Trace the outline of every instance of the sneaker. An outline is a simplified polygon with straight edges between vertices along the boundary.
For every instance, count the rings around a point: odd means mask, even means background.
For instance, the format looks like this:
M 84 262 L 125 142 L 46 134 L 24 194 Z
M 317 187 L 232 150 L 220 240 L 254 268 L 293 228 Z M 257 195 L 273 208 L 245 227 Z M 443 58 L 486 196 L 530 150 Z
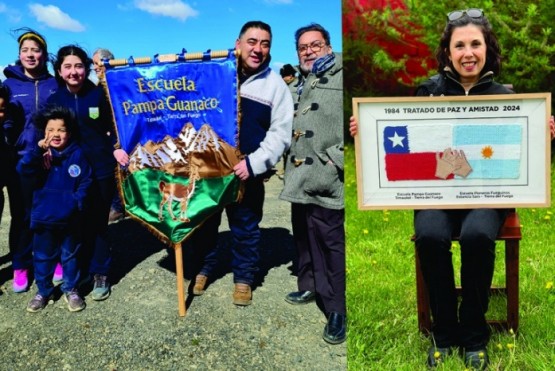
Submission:
M 110 285 L 107 280 L 107 276 L 98 274 L 94 274 L 94 284 L 91 296 L 93 300 L 98 301 L 107 299 L 110 295 Z
M 27 306 L 26 310 L 29 312 L 34 313 L 39 311 L 46 307 L 50 299 L 49 297 L 45 297 L 37 293 L 30 301 Z
M 235 284 L 235 287 L 233 295 L 233 304 L 241 306 L 247 306 L 251 304 L 252 302 L 252 295 L 251 288 L 249 285 L 245 284 Z
M 57 263 L 55 269 L 53 277 L 53 283 L 54 285 L 58 285 L 62 283 L 63 281 L 63 269 L 61 263 Z
M 195 284 L 193 288 L 193 294 L 197 296 L 203 295 L 205 291 L 205 287 L 208 277 L 204 275 L 200 274 L 198 274 L 195 279 Z
M 487 369 L 489 362 L 489 358 L 487 352 L 485 348 L 474 351 L 466 351 L 465 349 L 464 356 L 465 366 L 473 370 L 483 370 Z
M 29 284 L 28 279 L 28 270 L 26 269 L 15 269 L 14 272 L 13 287 L 13 291 L 16 293 L 21 293 L 27 291 L 28 289 Z
M 448 347 L 445 348 L 441 347 L 432 346 L 428 350 L 427 364 L 429 368 L 434 368 L 438 367 L 443 364 L 446 357 L 452 354 L 452 349 Z
M 76 312 L 85 309 L 86 305 L 84 301 L 79 294 L 76 289 L 72 289 L 64 294 L 64 299 L 68 305 L 68 308 L 70 312 Z

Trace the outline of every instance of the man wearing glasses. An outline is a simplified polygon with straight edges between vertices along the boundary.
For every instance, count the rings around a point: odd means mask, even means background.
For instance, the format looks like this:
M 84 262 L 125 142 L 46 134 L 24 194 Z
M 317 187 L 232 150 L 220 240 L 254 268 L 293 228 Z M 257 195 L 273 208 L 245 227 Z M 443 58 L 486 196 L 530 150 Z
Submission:
M 293 235 L 298 254 L 298 291 L 287 294 L 285 300 L 293 305 L 304 304 L 316 300 L 328 319 L 323 334 L 324 341 L 333 344 L 342 343 L 346 338 L 345 265 L 343 147 L 343 87 L 341 55 L 332 51 L 329 32 L 320 25 L 314 23 L 297 30 L 295 34 L 300 73 L 296 89 L 292 140 L 285 167 L 284 188 L 279 198 L 292 203 L 292 215 Z

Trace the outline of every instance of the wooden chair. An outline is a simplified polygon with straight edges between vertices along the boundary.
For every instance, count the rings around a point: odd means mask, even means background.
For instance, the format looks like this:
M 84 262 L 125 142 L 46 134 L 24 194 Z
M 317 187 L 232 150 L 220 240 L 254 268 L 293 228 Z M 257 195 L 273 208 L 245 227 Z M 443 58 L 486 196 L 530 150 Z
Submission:
M 491 294 L 504 293 L 507 298 L 507 319 L 488 320 L 488 322 L 493 328 L 507 330 L 512 329 L 515 333 L 518 329 L 519 313 L 519 243 L 521 239 L 521 231 L 519 218 L 515 209 L 511 209 L 508 214 L 504 223 L 497 237 L 497 240 L 505 241 L 505 275 L 506 273 L 505 287 L 491 287 Z M 419 262 L 417 249 L 415 245 L 416 281 L 417 305 L 419 330 L 425 334 L 431 333 L 431 318 L 428 291 L 424 281 Z M 461 288 L 457 286 L 457 293 L 461 296 Z M 415 235 L 411 240 L 415 241 Z M 452 240 L 458 240 L 457 236 Z

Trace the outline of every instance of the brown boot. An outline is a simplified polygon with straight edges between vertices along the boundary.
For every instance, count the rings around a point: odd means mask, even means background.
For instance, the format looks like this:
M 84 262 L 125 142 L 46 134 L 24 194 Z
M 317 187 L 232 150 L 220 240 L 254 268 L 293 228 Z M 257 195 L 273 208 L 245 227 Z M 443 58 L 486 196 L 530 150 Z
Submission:
M 204 290 L 208 277 L 204 275 L 200 274 L 198 274 L 195 279 L 195 284 L 193 288 L 193 294 L 197 296 L 204 294 L 205 290 Z
M 251 304 L 252 302 L 252 295 L 251 288 L 249 285 L 241 283 L 236 283 L 235 285 L 235 289 L 233 295 L 233 304 L 242 306 L 246 306 Z

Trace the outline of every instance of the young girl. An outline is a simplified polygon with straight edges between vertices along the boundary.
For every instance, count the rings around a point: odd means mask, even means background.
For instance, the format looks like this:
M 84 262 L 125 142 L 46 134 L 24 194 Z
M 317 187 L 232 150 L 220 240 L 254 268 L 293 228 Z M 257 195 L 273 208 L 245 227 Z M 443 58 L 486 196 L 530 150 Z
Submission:
M 29 226 L 34 233 L 33 242 L 33 261 L 38 292 L 27 306 L 27 311 L 36 312 L 44 308 L 52 296 L 54 285 L 52 281 L 57 260 L 60 255 L 63 269 L 63 282 L 61 287 L 70 312 L 79 311 L 85 309 L 85 303 L 76 289 L 79 278 L 77 255 L 82 244 L 82 218 L 86 196 L 92 182 L 91 169 L 82 151 L 75 141 L 77 130 L 77 122 L 71 111 L 63 107 L 53 106 L 39 113 L 34 120 L 37 127 L 44 132 L 44 137 L 32 151 L 27 153 L 19 162 L 17 166 L 18 173 L 34 186 L 33 199 Z
M 111 111 L 103 90 L 87 78 L 90 72 L 91 60 L 83 49 L 75 45 L 67 45 L 59 49 L 54 67 L 56 79 L 60 88 L 48 99 L 48 103 L 69 108 L 75 112 L 80 132 L 80 145 L 91 166 L 93 174 L 90 196 L 91 201 L 85 217 L 85 240 L 87 244 L 83 249 L 83 274 L 87 273 L 92 275 L 94 280 L 94 287 L 91 295 L 93 300 L 105 300 L 110 294 L 110 287 L 107 279 L 111 262 L 111 251 L 108 239 L 108 221 L 110 209 L 115 189 L 115 176 L 116 158 L 120 164 L 128 163 L 128 155 L 121 149 L 114 149 L 115 137 Z
M 35 129 L 32 120 L 33 115 L 43 107 L 48 97 L 56 90 L 57 86 L 55 79 L 48 71 L 49 56 L 47 44 L 45 37 L 39 33 L 29 28 L 22 28 L 13 31 L 20 34 L 17 38 L 18 48 L 18 57 L 15 64 L 7 66 L 4 70 L 5 79 L 4 83 L 10 90 L 10 114 L 3 125 L 4 133 L 7 143 L 6 156 L 2 158 L 6 168 L 5 173 L 6 185 L 8 193 L 11 218 L 9 237 L 9 245 L 12 256 L 12 265 L 14 272 L 13 291 L 17 293 L 27 291 L 29 284 L 29 269 L 32 265 L 32 234 L 29 229 L 29 220 L 28 215 L 32 198 L 30 187 L 22 181 L 16 172 L 16 165 L 20 158 L 32 149 L 43 135 Z M 57 280 L 61 279 L 61 267 L 58 268 Z

